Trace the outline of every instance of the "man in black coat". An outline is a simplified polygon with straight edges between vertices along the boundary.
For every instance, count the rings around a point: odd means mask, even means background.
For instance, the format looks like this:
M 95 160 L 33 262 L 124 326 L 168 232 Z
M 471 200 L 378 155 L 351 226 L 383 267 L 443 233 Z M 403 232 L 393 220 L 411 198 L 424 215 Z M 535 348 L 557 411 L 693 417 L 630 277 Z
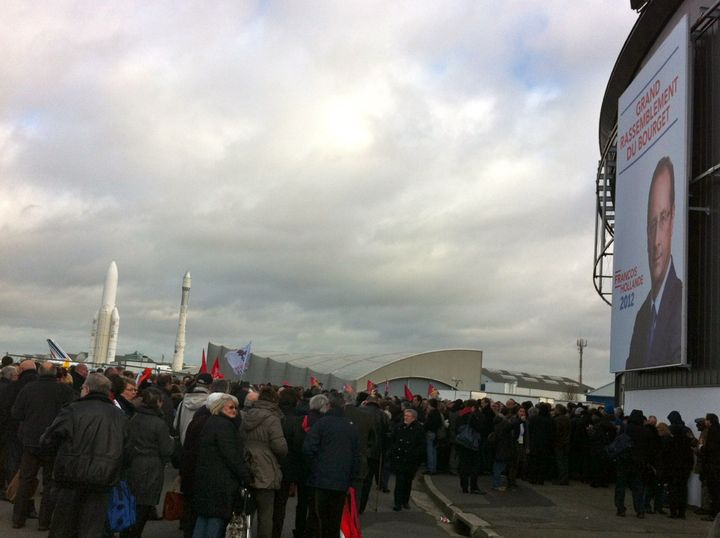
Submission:
M 276 492 L 274 499 L 273 522 L 273 537 L 279 538 L 282 534 L 285 518 L 287 501 L 291 492 L 302 478 L 303 474 L 303 457 L 302 450 L 305 434 L 302 428 L 302 417 L 296 413 L 296 407 L 298 400 L 298 394 L 296 390 L 290 387 L 280 389 L 278 403 L 283 415 L 282 427 L 288 450 L 287 456 L 280 461 L 282 476 L 281 487 Z
M 6 464 L 5 471 L 9 481 L 12 479 L 19 469 L 22 452 L 22 444 L 18 435 L 19 421 L 12 417 L 12 408 L 19 393 L 24 386 L 38 379 L 35 362 L 30 359 L 22 361 L 17 368 L 18 377 L 16 381 L 12 382 L 0 396 L 0 421 L 6 441 Z
M 550 415 L 550 405 L 545 402 L 538 404 L 538 414 L 532 417 L 528 420 L 529 436 L 529 482 L 533 484 L 538 484 L 542 485 L 551 472 L 553 460 L 553 452 L 555 444 L 555 426 Z
M 615 494 L 615 504 L 618 516 L 624 517 L 626 513 L 625 500 L 625 488 L 630 487 L 633 498 L 633 506 L 637 517 L 641 519 L 645 517 L 643 474 L 648 463 L 649 454 L 652 441 L 652 435 L 644 426 L 645 418 L 641 410 L 634 409 L 627 419 L 627 423 L 621 431 L 629 436 L 633 445 L 625 456 L 616 461 L 617 476 Z
M 12 417 L 20 422 L 19 433 L 23 448 L 20 469 L 20 480 L 13 511 L 13 528 L 22 528 L 33 506 L 32 498 L 36 487 L 38 471 L 42 468 L 43 476 L 43 491 L 39 514 L 39 530 L 49 530 L 54 504 L 52 479 L 53 455 L 40 451 L 40 436 L 53 421 L 63 406 L 75 398 L 70 386 L 57 381 L 57 367 L 48 361 L 40 367 L 39 377 L 36 381 L 29 383 L 20 391 L 12 409 Z
M 73 389 L 79 397 L 81 390 L 82 386 L 88 374 L 88 366 L 82 363 L 78 364 L 70 367 L 69 372 L 73 380 Z
M 380 467 L 389 426 L 389 420 L 387 416 L 379 407 L 377 397 L 372 396 L 368 396 L 358 409 L 373 418 L 373 430 L 375 442 L 368 453 L 368 472 L 363 484 L 360 499 L 359 513 L 361 514 L 365 511 L 369 498 L 374 476 L 377 485 L 379 488 L 381 483 L 380 476 Z
M 81 529 L 80 537 L 103 536 L 110 490 L 119 480 L 122 467 L 128 453 L 128 421 L 124 413 L 109 399 L 111 382 L 103 374 L 93 373 L 88 375 L 82 387 L 80 399 L 64 407 L 40 439 L 41 450 L 57 451 L 54 467 L 53 478 L 57 488 L 56 504 L 63 507 L 53 513 L 50 536 L 71 536 Z
M 9 458 L 8 441 L 8 437 L 5 426 L 8 419 L 10 418 L 8 413 L 3 413 L 0 408 L 0 499 L 4 497 L 4 492 L 6 484 L 10 482 L 13 477 L 8 470 L 9 466 L 8 462 Z M 3 395 L 17 379 L 18 375 L 16 366 L 12 365 L 6 365 L 0 371 L 0 402 L 3 402 Z
M 361 464 L 358 433 L 356 427 L 345 414 L 343 397 L 338 394 L 329 394 L 330 407 L 322 418 L 316 422 L 306 435 L 303 446 L 303 454 L 310 459 L 311 467 L 307 482 L 310 489 L 309 502 L 310 510 L 306 530 L 307 535 L 324 538 L 329 537 L 335 538 L 339 535 L 341 519 L 347 491 L 357 474 Z
M 159 374 L 156 380 L 157 388 L 161 390 L 163 394 L 162 410 L 163 418 L 168 426 L 170 433 L 174 433 L 173 425 L 175 416 L 175 409 L 173 404 L 172 395 L 169 390 L 172 383 L 172 376 L 169 374 Z
M 394 495 L 394 511 L 399 511 L 403 508 L 410 509 L 409 502 L 413 479 L 421 462 L 425 459 L 425 436 L 422 425 L 417 421 L 417 414 L 414 409 L 408 408 L 403 411 L 403 421 L 394 428 L 391 435 L 391 468 L 395 474 L 396 481 Z
M 368 475 L 371 475 L 369 464 L 369 455 L 375 451 L 375 446 L 378 442 L 375 436 L 374 418 L 355 406 L 355 398 L 349 393 L 344 393 L 345 404 L 344 409 L 344 414 L 354 425 L 358 434 L 360 458 L 360 466 L 356 474 L 353 478 L 353 485 L 359 498 L 362 502 L 362 489 Z
M 424 430 L 426 434 L 426 472 L 431 475 L 437 473 L 437 456 L 438 452 L 437 433 L 439 429 L 443 426 L 443 418 L 438 409 L 438 400 L 433 398 L 428 400 L 428 405 L 426 414 L 426 418 L 424 422 Z

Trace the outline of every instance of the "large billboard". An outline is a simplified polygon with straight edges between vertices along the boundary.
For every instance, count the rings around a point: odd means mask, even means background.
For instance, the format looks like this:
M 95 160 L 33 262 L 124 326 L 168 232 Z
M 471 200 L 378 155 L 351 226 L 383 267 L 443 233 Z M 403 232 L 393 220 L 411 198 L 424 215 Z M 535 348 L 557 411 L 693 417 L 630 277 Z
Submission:
M 616 208 L 610 366 L 610 372 L 686 365 L 686 273 L 688 116 L 688 19 L 686 15 L 681 19 L 619 99 L 615 204 Z

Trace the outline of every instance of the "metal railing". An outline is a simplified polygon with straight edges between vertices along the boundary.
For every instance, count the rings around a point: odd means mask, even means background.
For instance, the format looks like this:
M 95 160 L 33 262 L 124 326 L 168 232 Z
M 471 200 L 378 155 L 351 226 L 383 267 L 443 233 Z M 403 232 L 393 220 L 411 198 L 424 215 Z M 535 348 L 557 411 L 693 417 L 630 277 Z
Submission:
M 607 304 L 611 306 L 612 296 L 613 264 L 614 227 L 615 219 L 614 193 L 616 170 L 616 158 L 617 126 L 615 126 L 598 164 L 596 180 L 596 202 L 595 243 L 593 273 L 593 281 L 596 291 Z

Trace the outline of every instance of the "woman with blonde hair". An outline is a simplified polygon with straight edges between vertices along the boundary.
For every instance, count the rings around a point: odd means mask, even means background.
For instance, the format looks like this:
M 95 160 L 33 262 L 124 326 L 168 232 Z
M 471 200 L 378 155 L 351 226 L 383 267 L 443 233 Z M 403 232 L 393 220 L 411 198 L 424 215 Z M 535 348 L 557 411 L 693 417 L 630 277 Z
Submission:
M 232 395 L 214 392 L 205 404 L 211 413 L 202 430 L 192 498 L 193 507 L 198 515 L 193 534 L 193 538 L 220 538 L 224 536 L 226 527 L 231 518 L 236 497 L 240 488 L 250 482 L 251 477 L 244 459 L 244 444 L 239 431 L 234 422 L 238 412 L 238 400 Z

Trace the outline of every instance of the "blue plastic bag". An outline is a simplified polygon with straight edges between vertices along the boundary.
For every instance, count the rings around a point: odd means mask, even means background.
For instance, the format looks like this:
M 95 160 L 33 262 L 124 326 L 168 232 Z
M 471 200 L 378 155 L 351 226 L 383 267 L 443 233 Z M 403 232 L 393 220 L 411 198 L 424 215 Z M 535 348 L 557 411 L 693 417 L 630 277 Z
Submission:
M 107 521 L 111 532 L 120 532 L 129 528 L 135 524 L 137 516 L 136 505 L 136 499 L 132 494 L 126 481 L 121 480 L 113 488 L 111 492 L 107 512 Z

